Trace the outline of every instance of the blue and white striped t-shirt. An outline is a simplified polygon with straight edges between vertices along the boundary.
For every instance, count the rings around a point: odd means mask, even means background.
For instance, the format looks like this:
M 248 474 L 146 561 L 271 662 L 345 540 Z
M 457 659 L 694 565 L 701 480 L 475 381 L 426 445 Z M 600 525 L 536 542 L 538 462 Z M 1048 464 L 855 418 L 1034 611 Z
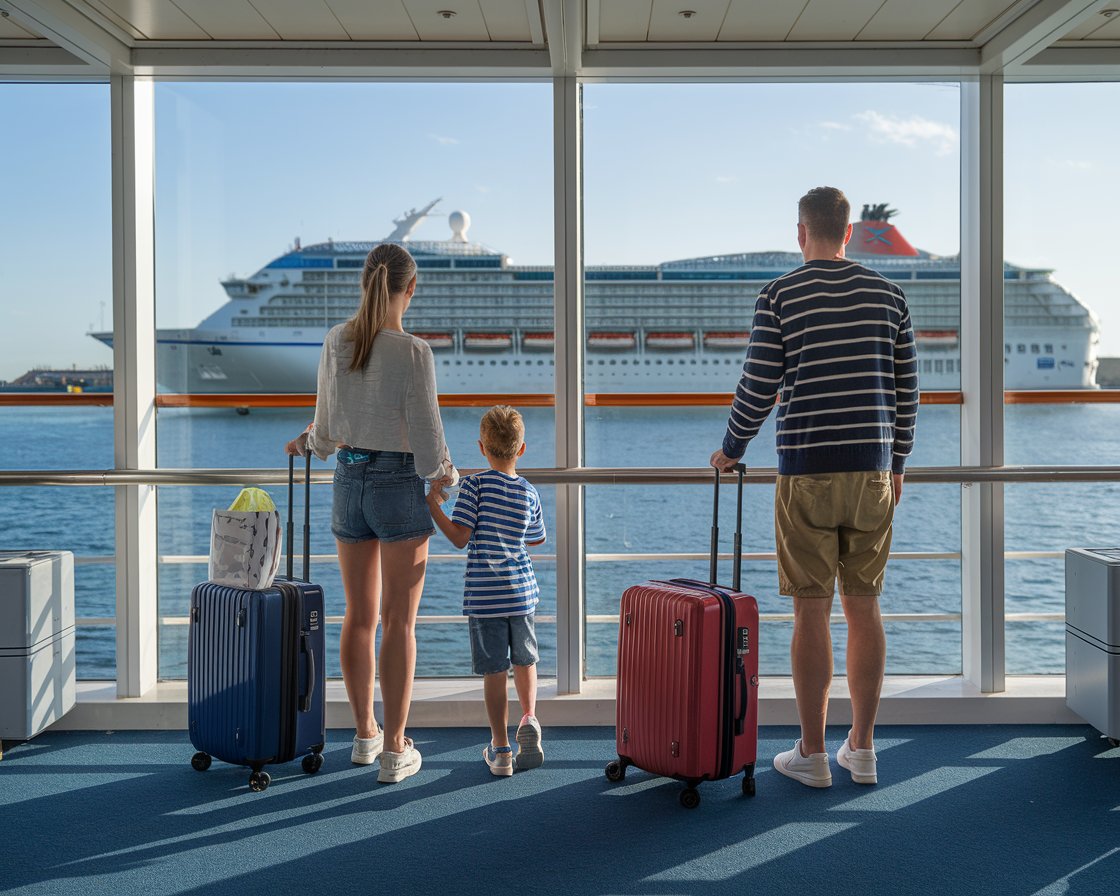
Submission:
M 462 478 L 451 520 L 473 530 L 468 546 L 467 568 L 465 578 L 463 613 L 469 616 L 517 616 L 532 614 L 539 600 L 539 589 L 526 544 L 543 542 L 546 536 L 540 499 L 536 489 L 522 477 L 489 470 Z
M 912 449 L 919 396 L 914 334 L 904 293 L 896 284 L 856 262 L 842 259 L 811 261 L 766 285 L 758 296 L 745 366 L 736 392 L 722 449 L 726 457 L 741 458 L 749 441 L 756 436 L 777 398 L 777 444 L 780 474 L 793 475 L 830 472 L 890 470 L 901 475 Z

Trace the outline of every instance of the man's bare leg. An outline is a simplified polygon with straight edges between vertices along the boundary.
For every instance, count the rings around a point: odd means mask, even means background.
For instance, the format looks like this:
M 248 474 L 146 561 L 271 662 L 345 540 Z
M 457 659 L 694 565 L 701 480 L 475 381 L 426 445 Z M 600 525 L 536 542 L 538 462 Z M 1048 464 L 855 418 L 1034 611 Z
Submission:
M 873 749 L 874 728 L 884 675 L 886 646 L 878 598 L 874 596 L 841 594 L 841 600 L 848 627 L 848 639 L 846 655 L 847 678 L 851 701 L 852 723 L 849 745 L 851 749 Z
M 832 649 L 830 629 L 832 598 L 794 598 L 794 629 L 791 644 L 791 667 L 801 728 L 801 747 L 804 755 L 825 752 L 825 730 L 829 692 L 832 676 Z

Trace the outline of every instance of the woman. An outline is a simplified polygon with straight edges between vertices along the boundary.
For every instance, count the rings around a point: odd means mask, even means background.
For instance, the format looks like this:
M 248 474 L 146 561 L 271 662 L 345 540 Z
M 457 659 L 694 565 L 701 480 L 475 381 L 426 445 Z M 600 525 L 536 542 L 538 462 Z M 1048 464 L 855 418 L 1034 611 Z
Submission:
M 459 478 L 447 451 L 437 400 L 434 362 L 429 345 L 404 331 L 402 319 L 416 288 L 416 264 L 405 248 L 389 243 L 376 246 L 367 257 L 361 277 L 362 299 L 355 317 L 327 332 L 318 370 L 316 410 L 312 426 L 285 446 L 289 454 L 306 454 L 309 449 L 323 459 L 338 450 L 333 492 L 332 531 L 336 538 L 346 605 L 340 648 L 342 672 L 356 727 L 351 762 L 368 765 L 380 759 L 379 782 L 395 783 L 417 772 L 422 764 L 420 754 L 405 733 L 415 669 L 415 622 L 423 587 L 430 535 L 435 532 L 425 499 L 424 479 Z M 380 615 L 382 630 L 380 677 L 385 727 L 381 732 L 374 717 L 375 630 Z

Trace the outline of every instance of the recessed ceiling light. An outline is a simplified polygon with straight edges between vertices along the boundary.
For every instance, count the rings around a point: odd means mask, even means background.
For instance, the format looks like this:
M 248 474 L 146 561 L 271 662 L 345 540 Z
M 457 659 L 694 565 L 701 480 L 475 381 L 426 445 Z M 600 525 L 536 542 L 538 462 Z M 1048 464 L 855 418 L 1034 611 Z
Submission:
M 455 10 L 440 10 L 436 13 L 445 19 L 449 19 L 453 17 L 457 14 Z
M 678 15 L 686 19 L 689 19 L 696 15 L 696 10 L 686 9 L 678 11 Z

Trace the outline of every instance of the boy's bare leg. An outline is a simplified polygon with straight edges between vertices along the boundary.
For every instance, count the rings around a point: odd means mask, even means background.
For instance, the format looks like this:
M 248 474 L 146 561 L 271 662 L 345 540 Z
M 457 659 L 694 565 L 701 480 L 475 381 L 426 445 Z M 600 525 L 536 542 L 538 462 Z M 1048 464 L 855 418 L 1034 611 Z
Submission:
M 509 746 L 508 733 L 508 701 L 507 697 L 508 677 L 507 671 L 490 674 L 484 676 L 484 697 L 492 734 L 492 744 L 496 747 L 504 747 Z
M 513 666 L 514 681 L 523 715 L 536 716 L 535 708 L 537 695 L 537 683 L 536 664 L 525 666 Z

